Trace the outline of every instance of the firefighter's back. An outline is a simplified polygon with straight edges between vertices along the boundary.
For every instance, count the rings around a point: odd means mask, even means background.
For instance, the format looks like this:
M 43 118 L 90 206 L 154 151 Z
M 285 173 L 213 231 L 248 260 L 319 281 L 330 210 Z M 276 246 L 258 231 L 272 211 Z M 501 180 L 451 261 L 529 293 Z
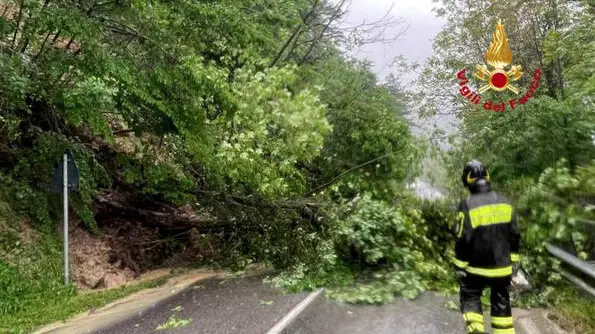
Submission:
M 507 267 L 511 266 L 510 224 L 513 218 L 513 207 L 507 198 L 493 191 L 489 191 L 484 193 L 478 193 L 470 195 L 466 201 L 468 216 L 473 232 L 469 241 L 471 248 L 473 251 L 469 256 L 469 266 L 476 268 L 493 269 Z

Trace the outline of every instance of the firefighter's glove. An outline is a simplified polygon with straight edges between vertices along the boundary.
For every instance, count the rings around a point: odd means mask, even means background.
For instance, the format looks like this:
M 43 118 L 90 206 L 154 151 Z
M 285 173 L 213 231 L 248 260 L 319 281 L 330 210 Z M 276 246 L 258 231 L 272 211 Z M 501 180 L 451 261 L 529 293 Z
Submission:
M 520 268 L 520 264 L 518 263 L 514 263 L 512 266 L 512 276 L 516 276 Z

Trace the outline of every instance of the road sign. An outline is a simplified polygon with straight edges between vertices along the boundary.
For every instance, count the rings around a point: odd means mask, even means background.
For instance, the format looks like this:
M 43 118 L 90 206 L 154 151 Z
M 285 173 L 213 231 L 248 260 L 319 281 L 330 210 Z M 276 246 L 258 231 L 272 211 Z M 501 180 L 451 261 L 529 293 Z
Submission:
M 80 177 L 78 167 L 74 158 L 70 152 L 67 152 L 64 154 L 67 158 L 67 173 L 68 187 L 69 191 L 78 191 L 80 183 Z M 63 159 L 56 168 L 54 172 L 54 176 L 50 188 L 50 192 L 59 194 L 63 192 L 64 176 L 65 175 L 64 171 L 65 159 Z

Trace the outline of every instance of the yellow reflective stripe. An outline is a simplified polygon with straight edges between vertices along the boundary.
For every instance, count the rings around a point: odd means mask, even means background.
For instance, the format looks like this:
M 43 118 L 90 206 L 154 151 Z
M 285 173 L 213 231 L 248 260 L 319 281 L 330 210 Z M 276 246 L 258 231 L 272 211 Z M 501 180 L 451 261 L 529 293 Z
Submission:
M 515 330 L 514 328 L 510 328 L 504 329 L 493 328 L 493 334 L 515 334 Z
M 471 178 L 471 172 L 469 172 L 467 176 L 467 183 L 470 184 L 474 184 L 477 180 L 477 178 Z
M 509 204 L 493 204 L 491 205 L 487 205 L 472 209 L 469 212 L 471 223 L 473 228 L 490 225 L 502 223 L 507 223 L 511 220 L 512 216 L 512 206 Z
M 517 253 L 511 253 L 511 261 L 514 262 L 519 262 L 520 260 L 520 255 Z
M 492 317 L 491 321 L 494 325 L 510 327 L 513 326 L 513 318 L 511 317 Z
M 458 216 L 459 222 L 459 229 L 457 233 L 457 236 L 460 237 L 462 236 L 462 234 L 464 227 L 464 221 L 465 215 L 463 212 L 459 212 Z
M 485 326 L 481 323 L 474 322 L 467 325 L 467 329 L 468 333 L 485 333 L 484 327 Z M 496 333 L 495 331 L 494 333 Z
M 502 277 L 512 275 L 512 266 L 508 266 L 506 267 L 490 269 L 481 268 L 469 267 L 466 268 L 466 271 L 473 274 L 486 277 Z
M 463 314 L 463 317 L 466 322 L 470 322 L 483 323 L 483 317 L 481 314 L 473 312 L 468 312 Z
M 468 262 L 462 261 L 456 258 L 452 258 L 453 263 L 458 267 L 462 269 L 466 268 L 468 266 Z

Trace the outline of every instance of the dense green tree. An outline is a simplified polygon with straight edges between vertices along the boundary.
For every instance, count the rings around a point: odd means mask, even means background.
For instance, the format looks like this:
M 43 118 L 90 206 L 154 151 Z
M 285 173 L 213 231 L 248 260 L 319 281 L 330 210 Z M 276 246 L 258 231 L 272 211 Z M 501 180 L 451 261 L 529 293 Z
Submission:
M 352 197 L 359 193 L 369 192 L 379 199 L 393 200 L 402 187 L 403 181 L 408 180 L 416 173 L 415 169 L 417 146 L 413 139 L 403 115 L 405 106 L 404 101 L 397 100 L 386 87 L 379 85 L 368 64 L 343 60 L 339 58 L 331 58 L 326 61 L 304 69 L 304 76 L 317 78 L 315 82 L 322 87 L 321 98 L 327 107 L 328 119 L 334 130 L 326 139 L 321 155 L 314 164 L 318 169 L 312 187 L 314 192 L 325 191 L 328 187 L 334 195 Z M 333 72 L 334 76 L 316 75 Z
M 434 52 L 423 71 L 419 81 L 420 94 L 416 96 L 420 113 L 424 116 L 448 113 L 456 116 L 461 126 L 452 139 L 458 153 L 451 156 L 456 160 L 448 163 L 458 171 L 463 161 L 476 157 L 482 159 L 492 167 L 494 179 L 503 181 L 522 176 L 534 177 L 563 157 L 573 167 L 590 162 L 595 155 L 593 139 L 595 121 L 593 112 L 591 71 L 588 65 L 592 61 L 593 43 L 588 41 L 592 28 L 588 22 L 593 19 L 587 3 L 559 1 L 530 1 L 468 2 L 442 1 L 436 11 L 438 15 L 447 19 L 448 23 L 435 39 Z M 531 84 L 535 70 L 539 69 L 542 74 L 539 87 L 527 103 L 514 109 L 506 102 L 506 112 L 498 113 L 484 110 L 483 106 L 469 103 L 459 93 L 460 88 L 456 74 L 465 67 L 470 88 L 475 91 L 483 84 L 472 76 L 476 65 L 485 63 L 484 55 L 490 43 L 498 19 L 502 19 L 513 57 L 513 64 L 520 64 L 524 72 L 523 78 L 515 83 L 523 95 Z M 509 92 L 499 93 L 481 93 L 482 101 L 506 101 L 520 96 Z
M 465 2 L 440 0 L 436 13 L 449 21 L 435 40 L 434 53 L 424 68 L 419 82 L 418 109 L 422 117 L 448 112 L 458 119 L 459 127 L 451 136 L 452 150 L 443 153 L 449 176 L 445 181 L 452 192 L 453 202 L 466 194 L 460 183 L 460 170 L 466 161 L 476 157 L 489 165 L 494 188 L 507 193 L 515 199 L 519 209 L 525 259 L 523 263 L 538 288 L 560 283 L 560 264 L 551 258 L 545 248 L 546 243 L 551 242 L 564 245 L 584 258 L 591 248 L 576 217 L 592 217 L 589 208 L 593 205 L 592 166 L 595 155 L 595 118 L 593 98 L 593 63 L 595 48 L 593 41 L 593 12 L 591 3 L 580 1 L 491 1 Z M 460 95 L 457 73 L 465 67 L 471 90 L 477 90 L 483 83 L 472 77 L 476 65 L 484 63 L 484 55 L 491 41 L 496 23 L 501 18 L 512 53 L 513 64 L 520 64 L 524 72 L 523 79 L 515 82 L 523 94 L 532 82 L 534 70 L 539 69 L 542 75 L 538 89 L 526 104 L 512 109 L 508 103 L 505 112 L 486 111 L 481 105 L 471 104 Z M 520 96 L 509 92 L 498 93 L 491 92 L 481 94 L 483 100 L 507 101 Z

